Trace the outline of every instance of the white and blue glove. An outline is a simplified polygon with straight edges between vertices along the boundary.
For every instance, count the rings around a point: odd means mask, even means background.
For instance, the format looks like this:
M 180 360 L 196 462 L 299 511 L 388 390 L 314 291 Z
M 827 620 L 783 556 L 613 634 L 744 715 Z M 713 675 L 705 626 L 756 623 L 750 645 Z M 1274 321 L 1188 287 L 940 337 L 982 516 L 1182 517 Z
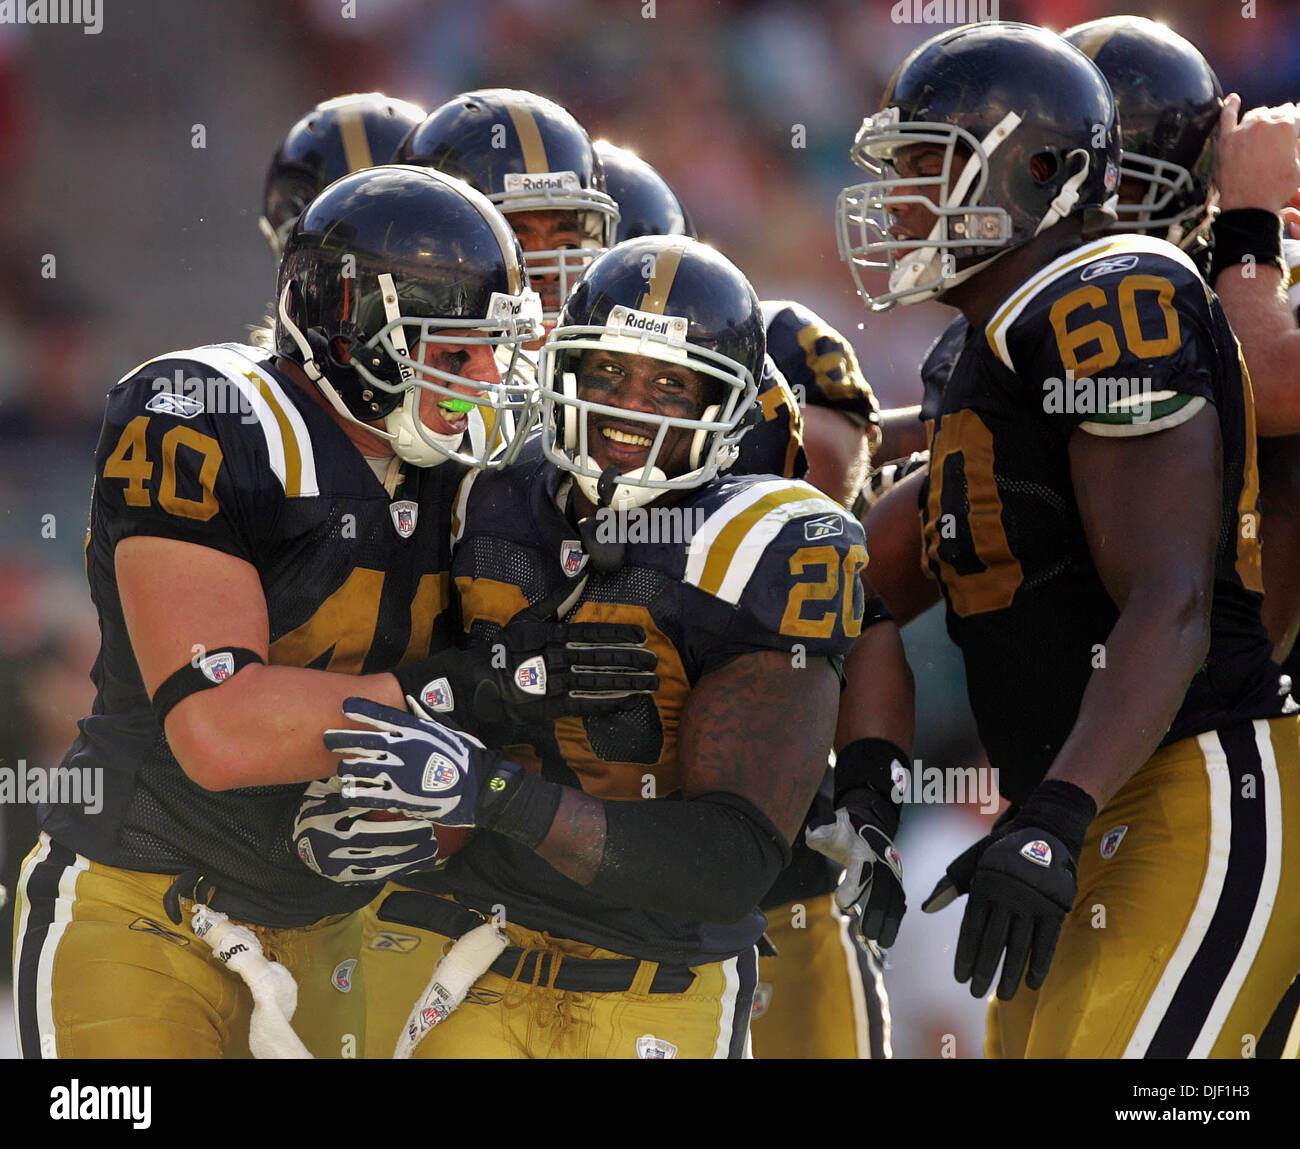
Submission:
M 341 783 L 338 777 L 311 783 L 306 789 L 292 828 L 293 847 L 300 860 L 317 874 L 343 884 L 379 883 L 411 870 L 432 868 L 439 856 L 435 825 L 427 820 L 408 817 L 398 820 L 367 820 L 372 810 L 356 806 L 343 796 Z
M 468 827 L 476 825 L 475 813 L 481 787 L 504 763 L 500 752 L 488 749 L 475 737 L 432 720 L 361 698 L 346 698 L 343 709 L 346 717 L 372 729 L 330 729 L 323 734 L 326 747 L 343 758 L 338 769 L 342 797 L 350 806 L 395 812 L 442 825 Z M 408 699 L 413 707 L 419 708 L 414 699 Z

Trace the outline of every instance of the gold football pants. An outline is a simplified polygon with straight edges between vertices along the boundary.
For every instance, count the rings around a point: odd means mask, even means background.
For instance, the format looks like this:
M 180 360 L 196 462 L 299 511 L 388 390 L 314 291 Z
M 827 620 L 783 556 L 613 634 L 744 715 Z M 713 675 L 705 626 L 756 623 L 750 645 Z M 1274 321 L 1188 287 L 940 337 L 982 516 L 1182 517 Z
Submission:
M 1250 1058 L 1270 1016 L 1300 968 L 1300 744 L 1296 717 L 1244 723 L 1187 739 L 1158 751 L 1099 813 L 1089 829 L 1079 867 L 1079 894 L 1061 935 L 1049 975 L 1037 994 L 1022 987 L 1010 1002 L 992 1002 L 985 1051 L 989 1057 L 1084 1058 Z
M 242 979 L 219 962 L 208 945 L 189 931 L 189 901 L 180 900 L 187 924 L 175 927 L 165 914 L 163 897 L 175 878 L 99 865 L 42 836 L 23 864 L 15 909 L 14 962 L 16 1017 L 24 1057 L 184 1059 L 251 1056 L 248 1041 L 253 998 Z M 298 984 L 298 1002 L 293 1029 L 317 1058 L 363 1056 L 364 994 L 356 969 L 362 933 L 359 913 L 327 918 L 309 927 L 286 929 L 250 926 L 268 958 L 287 966 Z
M 757 971 L 754 951 L 720 962 L 691 967 L 690 986 L 681 992 L 653 992 L 660 963 L 626 959 L 623 955 L 508 923 L 503 926 L 509 945 L 523 951 L 507 976 L 490 970 L 476 981 L 463 1004 L 426 1035 L 412 1056 L 419 1059 L 559 1058 L 563 1059 L 720 1058 L 748 1056 L 748 1023 Z M 364 958 L 368 1014 L 367 1047 L 372 1057 L 390 1057 L 398 1036 L 451 938 L 418 927 L 379 920 L 378 909 L 395 885 L 363 911 L 366 921 Z M 591 961 L 627 961 L 634 971 L 625 990 L 585 990 L 581 988 Z M 557 988 L 557 980 L 580 988 Z
M 836 909 L 832 893 L 768 910 L 768 936 L 779 953 L 775 957 L 760 957 L 752 1032 L 755 1058 L 764 1059 L 863 1059 L 890 1057 L 890 1010 L 877 955 L 852 935 L 851 920 Z

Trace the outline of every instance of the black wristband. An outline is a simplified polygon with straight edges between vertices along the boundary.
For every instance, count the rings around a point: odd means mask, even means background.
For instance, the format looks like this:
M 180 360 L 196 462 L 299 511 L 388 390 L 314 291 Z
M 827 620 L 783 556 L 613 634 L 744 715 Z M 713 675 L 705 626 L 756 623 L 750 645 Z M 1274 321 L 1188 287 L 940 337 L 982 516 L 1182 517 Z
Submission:
M 562 795 L 562 786 L 525 772 L 513 764 L 501 764 L 481 789 L 475 816 L 477 826 L 511 837 L 533 850 L 537 849 L 548 834 L 557 814 Z
M 1282 219 L 1274 212 L 1258 208 L 1239 208 L 1221 212 L 1213 220 L 1211 231 L 1213 243 L 1209 282 L 1212 287 L 1221 273 L 1230 267 L 1242 265 L 1248 255 L 1255 264 L 1272 264 L 1278 267 L 1285 280 L 1287 269 L 1282 253 Z
M 885 739 L 864 737 L 853 742 L 837 753 L 834 771 L 834 783 L 835 805 L 839 806 L 844 795 L 853 790 L 869 788 L 892 799 L 896 785 L 893 767 L 895 761 L 902 769 L 908 769 L 910 757 L 897 745 Z
M 1093 798 L 1079 787 L 1071 783 L 1055 779 L 1042 781 L 1024 802 L 1014 820 L 1015 827 L 1036 827 L 1052 833 L 1068 847 L 1076 861 L 1081 854 L 1087 830 L 1097 813 L 1097 807 Z
M 180 701 L 194 693 L 214 688 L 222 684 L 244 667 L 251 664 L 264 665 L 264 659 L 254 651 L 244 648 L 225 647 L 207 652 L 196 664 L 192 662 L 178 669 L 159 686 L 152 697 L 152 706 L 159 725 L 163 727 L 167 715 Z

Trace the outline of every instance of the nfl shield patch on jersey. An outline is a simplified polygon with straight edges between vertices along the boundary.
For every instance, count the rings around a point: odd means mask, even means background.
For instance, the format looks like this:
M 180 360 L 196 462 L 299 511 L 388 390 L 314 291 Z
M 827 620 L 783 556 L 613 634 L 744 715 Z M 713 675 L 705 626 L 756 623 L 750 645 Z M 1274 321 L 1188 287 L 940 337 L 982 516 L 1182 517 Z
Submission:
M 390 504 L 390 512 L 396 529 L 399 535 L 404 538 L 409 538 L 414 532 L 416 525 L 418 506 L 413 500 L 399 500 Z
M 639 1059 L 675 1059 L 679 1047 L 672 1043 L 648 1034 L 638 1038 L 636 1042 L 637 1055 Z
M 352 974 L 358 962 L 357 958 L 349 958 L 339 963 L 334 969 L 331 976 L 331 982 L 339 992 L 348 993 L 352 987 Z
M 1120 825 L 1111 829 L 1103 836 L 1100 846 L 1100 854 L 1103 859 L 1110 859 L 1117 851 L 1128 829 L 1128 825 Z
M 565 540 L 561 543 L 560 558 L 561 566 L 566 576 L 573 577 L 580 573 L 587 561 L 589 556 L 585 553 L 581 542 L 577 540 Z

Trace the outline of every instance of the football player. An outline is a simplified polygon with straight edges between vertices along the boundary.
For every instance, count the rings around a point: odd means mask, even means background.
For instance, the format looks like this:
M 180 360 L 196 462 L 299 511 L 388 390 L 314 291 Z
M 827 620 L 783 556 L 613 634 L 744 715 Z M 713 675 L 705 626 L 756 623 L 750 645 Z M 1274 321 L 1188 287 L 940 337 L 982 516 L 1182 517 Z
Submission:
M 753 1021 L 756 1056 L 774 1058 L 836 1058 L 890 1056 L 889 1010 L 878 949 L 861 935 L 855 904 L 859 899 L 859 882 L 847 883 L 842 895 L 854 924 L 839 911 L 833 895 L 847 858 L 830 859 L 814 851 L 800 832 L 792 846 L 792 861 L 759 904 L 767 918 L 770 948 L 761 946 Z M 848 341 L 808 308 L 792 301 L 763 301 L 762 308 L 768 352 L 757 401 L 765 419 L 742 438 L 732 474 L 772 474 L 803 478 L 841 503 L 851 502 L 860 485 L 873 443 L 878 437 L 879 408 Z M 598 139 L 594 145 L 604 167 L 607 189 L 620 208 L 619 240 L 648 235 L 693 234 L 689 214 L 657 169 L 631 152 Z M 828 773 L 809 813 L 807 827 L 827 827 L 813 839 L 829 846 L 834 822 L 833 776 Z M 841 699 L 849 714 L 859 701 L 852 683 Z M 791 455 L 805 438 L 810 472 Z M 893 882 L 882 873 L 879 891 Z
M 249 1055 L 250 991 L 188 927 L 184 916 L 199 902 L 251 928 L 258 942 L 298 979 L 298 1034 L 316 1057 L 360 1054 L 363 1021 L 352 979 L 359 948 L 359 908 L 371 895 L 313 874 L 293 853 L 287 835 L 306 781 L 332 774 L 334 761 L 319 741 L 344 698 L 356 695 L 399 706 L 413 685 L 401 677 L 439 678 L 452 713 L 465 724 L 543 700 L 510 686 L 516 662 L 548 655 L 546 634 L 532 651 L 514 645 L 503 669 L 492 669 L 488 652 L 454 650 L 448 568 L 451 496 L 466 467 L 486 464 L 486 424 L 525 426 L 536 395 L 497 364 L 538 333 L 541 308 L 527 286 L 517 241 L 488 200 L 459 182 L 424 170 L 387 167 L 360 172 L 334 184 L 299 216 L 286 242 L 280 277 L 276 355 L 227 343 L 172 353 L 137 367 L 111 391 L 97 455 L 86 566 L 104 638 L 93 673 L 99 695 L 64 766 L 103 772 L 104 810 L 46 807 L 41 840 L 22 868 L 15 939 L 16 1012 L 25 1056 L 188 1058 Z M 428 824 L 374 822 L 367 827 L 387 839 L 386 861 L 434 858 L 438 846 Z M 582 686 L 561 672 L 551 694 Z
M 414 104 L 376 92 L 345 95 L 320 102 L 288 130 L 267 167 L 259 228 L 268 241 L 278 265 L 286 239 L 303 208 L 327 186 L 347 174 L 390 161 L 394 151 L 410 131 L 426 117 L 423 109 Z
M 509 89 L 486 89 L 462 94 L 441 105 L 411 131 L 393 156 L 393 162 L 427 166 L 464 180 L 488 197 L 506 217 L 521 243 L 530 280 L 541 295 L 545 321 L 553 323 L 575 280 L 594 256 L 614 243 L 619 214 L 617 206 L 605 189 L 602 167 L 586 132 L 566 109 L 532 92 Z
M 1300 823 L 1300 755 L 1295 716 L 1259 617 L 1261 589 L 1253 410 L 1231 329 L 1189 257 L 1167 241 L 1126 234 L 1084 239 L 1113 208 L 1120 163 L 1114 100 L 1096 65 L 1057 36 L 1025 25 L 985 23 L 942 33 L 913 51 L 893 75 L 880 110 L 863 123 L 852 152 L 872 180 L 841 194 L 838 223 L 860 293 L 873 309 L 938 297 L 961 312 L 922 367 L 931 454 L 928 469 L 896 486 L 868 516 L 912 490 L 920 498 L 926 560 L 946 602 L 949 632 L 964 652 L 972 710 L 1009 809 L 992 832 L 954 861 L 924 908 L 968 894 L 954 970 L 981 997 L 997 982 L 986 1051 L 998 1057 L 1240 1056 L 1246 1036 L 1259 1034 L 1300 960 L 1300 868 L 1282 842 Z M 873 574 L 900 618 L 894 590 L 914 582 L 906 556 Z M 859 274 L 869 267 L 889 270 L 888 290 L 872 293 Z
M 420 1057 L 565 1056 L 603 1057 L 742 1056 L 755 977 L 754 946 L 764 926 L 756 904 L 787 860 L 835 735 L 838 689 L 833 666 L 863 626 L 862 551 L 854 519 L 807 484 L 772 478 L 718 476 L 731 463 L 764 353 L 762 313 L 745 277 L 714 251 L 686 238 L 647 238 L 624 243 L 594 261 L 578 284 L 542 354 L 545 412 L 541 445 L 517 464 L 462 488 L 460 537 L 453 566 L 469 634 L 491 642 L 505 618 L 525 607 L 541 618 L 638 623 L 659 656 L 659 691 L 616 718 L 509 727 L 484 733 L 489 750 L 442 725 L 363 705 L 348 710 L 376 730 L 332 732 L 346 795 L 375 808 L 423 812 L 435 821 L 478 827 L 476 836 L 442 870 L 407 878 L 429 892 L 389 896 L 380 917 L 448 940 L 495 913 L 510 942 L 457 1012 L 438 1022 L 415 1052 Z M 907 677 L 896 632 L 883 620 L 863 640 L 880 682 Z M 456 765 L 457 780 L 430 782 L 424 768 L 432 747 Z M 383 774 L 387 789 L 370 791 L 366 780 Z

